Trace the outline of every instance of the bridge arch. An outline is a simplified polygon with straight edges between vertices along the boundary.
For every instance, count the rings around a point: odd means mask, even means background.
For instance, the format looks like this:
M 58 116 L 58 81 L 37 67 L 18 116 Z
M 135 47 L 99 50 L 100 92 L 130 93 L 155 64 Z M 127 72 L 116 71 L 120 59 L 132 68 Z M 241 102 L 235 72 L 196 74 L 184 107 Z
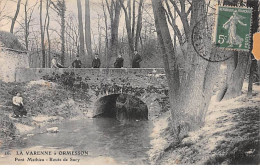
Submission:
M 153 119 L 159 116 L 164 112 L 168 110 L 168 87 L 164 69 L 148 69 L 138 68 L 139 69 L 132 68 L 128 69 L 114 68 L 106 69 L 90 68 L 92 69 L 84 68 L 71 69 L 65 68 L 56 69 L 52 68 L 17 68 L 15 72 L 15 78 L 16 82 L 23 82 L 42 79 L 54 82 L 57 82 L 69 88 L 76 88 L 81 90 L 83 94 L 88 94 L 88 99 L 85 106 L 83 107 L 85 111 L 84 115 L 91 118 L 97 115 L 100 108 L 105 108 L 104 106 L 100 106 L 98 110 L 96 104 L 99 99 L 106 101 L 109 99 L 101 97 L 112 96 L 110 99 L 115 99 L 112 95 L 115 94 L 121 94 L 119 93 L 128 94 L 138 97 L 148 108 L 148 119 Z M 71 75 L 73 79 L 72 82 L 68 82 L 68 78 L 70 79 Z
M 148 120 L 148 107 L 145 102 L 138 97 L 128 94 L 110 94 L 99 98 L 94 104 L 93 115 L 95 117 L 105 117 L 114 118 L 120 121 L 125 121 L 125 120 L 129 121 L 136 120 Z

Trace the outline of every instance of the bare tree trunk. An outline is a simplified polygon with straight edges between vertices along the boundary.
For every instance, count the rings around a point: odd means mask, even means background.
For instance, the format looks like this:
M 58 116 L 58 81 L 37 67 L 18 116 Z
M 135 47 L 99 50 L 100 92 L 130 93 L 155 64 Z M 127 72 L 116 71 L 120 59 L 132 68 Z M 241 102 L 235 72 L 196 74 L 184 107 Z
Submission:
M 248 69 L 249 63 L 249 59 L 251 58 L 251 54 L 250 54 L 246 52 L 239 52 L 235 51 L 233 52 L 234 56 L 230 58 L 227 62 L 227 68 L 228 66 L 227 72 L 227 76 L 224 85 L 220 91 L 218 96 L 220 101 L 223 99 L 229 99 L 234 98 L 240 95 L 241 95 L 244 81 L 246 74 L 246 70 Z M 239 2 L 239 0 L 235 0 L 227 1 L 229 0 L 224 0 L 224 5 L 231 5 L 236 6 Z M 258 3 L 255 1 L 248 1 L 248 6 L 250 3 L 250 7 L 253 7 L 257 12 L 258 8 Z M 253 20 L 258 20 L 258 15 L 256 16 L 252 15 L 254 16 Z M 252 32 L 257 30 L 257 27 L 256 30 L 252 30 Z M 255 25 L 254 22 L 253 25 Z
M 118 33 L 120 17 L 120 12 L 121 8 L 119 0 L 116 0 L 115 4 L 113 4 L 110 6 L 114 5 L 114 14 L 110 11 L 111 30 L 111 34 L 110 47 L 110 53 L 108 55 L 108 63 L 111 67 L 111 59 L 114 55 L 115 58 L 118 54 Z
M 100 15 L 98 15 L 98 53 L 101 53 L 101 32 L 100 19 Z
M 42 15 L 42 11 L 43 5 L 42 1 L 44 0 L 40 0 L 40 23 L 41 37 L 41 45 L 42 59 L 42 68 L 45 68 L 46 64 L 45 63 L 46 60 L 44 59 L 46 59 L 45 52 L 44 35 L 45 34 L 44 31 L 43 24 Z
M 29 31 L 28 28 L 29 30 L 28 26 L 29 28 L 28 21 L 28 13 L 27 8 L 28 4 L 28 0 L 26 0 L 24 7 L 25 9 L 24 8 L 25 17 L 24 15 L 25 19 L 24 21 L 26 22 L 24 22 L 25 26 L 25 35 L 24 33 L 25 37 L 25 43 L 26 49 L 27 51 L 29 47 L 27 46 L 29 45 L 28 42 Z
M 127 12 L 127 8 L 124 5 L 124 1 L 122 0 L 120 0 L 121 5 L 123 9 L 125 16 L 125 21 L 127 33 L 128 40 L 129 50 L 129 59 L 131 64 L 133 59 L 134 53 L 134 43 L 133 34 L 132 34 L 133 32 L 131 28 L 132 28 L 131 23 L 131 9 L 130 11 L 131 5 L 130 0 L 128 0 L 128 6 L 127 6 L 129 10 Z
M 216 63 L 208 62 L 204 60 L 195 52 L 191 42 L 188 43 L 188 47 L 187 60 L 184 61 L 189 63 L 188 67 L 190 68 L 186 69 L 187 77 L 182 78 L 182 87 L 180 97 L 182 104 L 179 110 L 185 113 L 184 119 L 187 125 L 186 131 L 192 130 L 201 127 L 204 123 L 205 117 L 211 97 L 213 93 L 213 87 L 218 77 L 220 64 Z M 197 23 L 196 31 L 194 35 L 198 38 L 203 40 L 202 44 L 203 43 L 211 43 L 207 36 L 204 30 L 205 30 L 207 19 L 201 20 L 201 16 L 204 16 L 206 12 L 206 5 L 205 1 L 197 0 L 192 0 L 191 19 L 191 24 L 190 28 L 192 31 Z M 214 55 L 216 51 L 209 51 L 209 55 L 212 56 Z M 192 34 L 193 33 L 188 33 L 190 39 Z M 187 40 L 191 41 L 191 39 Z
M 61 15 L 60 13 L 61 21 L 61 64 L 64 65 L 65 61 L 65 13 L 66 9 L 65 0 L 62 0 L 61 9 Z
M 49 27 L 50 21 L 49 10 L 50 4 L 49 0 L 46 0 L 46 8 L 47 22 L 46 31 L 47 35 L 48 47 L 48 54 L 47 63 L 47 67 L 50 68 L 51 66 L 51 44 L 49 32 Z
M 32 17 L 34 10 L 37 5 L 38 2 L 36 0 L 36 2 L 33 6 L 28 9 L 28 0 L 26 0 L 25 4 L 24 5 L 24 10 L 25 14 L 24 17 L 24 22 L 25 26 L 24 29 L 25 43 L 26 49 L 29 50 L 29 41 L 30 27 L 30 23 L 32 19 Z M 31 48 L 32 50 L 32 47 Z
M 249 76 L 248 87 L 248 91 L 247 96 L 252 97 L 253 87 L 254 78 L 254 74 L 258 72 L 256 72 L 257 70 L 257 62 L 254 58 L 254 56 L 252 56 L 251 59 L 252 59 L 250 69 Z
M 17 5 L 16 12 L 12 20 L 10 31 L 10 33 L 12 33 L 13 35 L 14 26 L 17 18 L 20 10 L 21 0 L 18 0 Z
M 85 56 L 84 43 L 84 36 L 83 29 L 82 14 L 82 10 L 81 1 L 79 0 L 77 0 L 78 14 L 79 30 L 79 54 L 82 60 L 83 60 L 86 66 L 87 61 L 86 63 L 86 60 Z
M 189 78 L 183 78 L 186 80 L 180 82 L 179 68 L 178 67 L 177 60 L 166 20 L 165 11 L 161 1 L 156 0 L 152 0 L 157 35 L 163 57 L 165 70 L 168 83 L 169 87 L 169 94 L 172 118 L 172 123 L 175 134 L 177 140 L 183 135 L 187 133 L 187 131 L 196 129 L 204 124 L 205 117 L 209 104 L 212 93 L 213 87 L 216 81 L 220 64 L 216 63 L 211 63 L 206 61 L 199 57 L 195 51 L 190 47 L 190 52 L 188 53 L 192 64 L 190 70 L 188 73 Z M 205 1 L 197 0 L 192 0 L 192 14 L 191 18 L 193 23 L 191 29 L 198 22 L 203 14 L 205 14 Z M 199 34 L 202 39 L 209 40 L 205 36 L 203 29 L 205 25 L 206 21 L 203 21 L 199 28 L 197 33 Z M 215 51 L 211 51 L 211 56 L 213 56 Z M 189 38 L 191 33 L 189 32 Z
M 224 89 L 224 95 L 222 96 L 218 95 L 218 97 L 221 97 L 225 100 L 237 97 L 237 96 L 241 95 L 242 91 L 243 83 L 245 78 L 247 67 L 248 67 L 250 54 L 243 52 L 239 53 L 237 52 L 233 52 L 234 56 L 230 58 L 227 62 L 227 67 L 228 65 L 227 71 L 227 75 L 226 80 L 222 89 Z M 221 90 L 220 93 L 223 93 L 223 90 Z M 220 98 L 219 101 L 221 100 Z
M 65 0 L 58 0 L 56 5 L 52 0 L 48 1 L 53 5 L 56 10 L 56 11 L 60 18 L 61 32 L 60 36 L 61 40 L 61 64 L 64 65 L 65 61 L 65 31 L 66 25 L 65 21 L 66 5 Z
M 169 94 L 171 110 L 173 127 L 174 132 L 178 133 L 178 128 L 180 124 L 180 113 L 174 106 L 178 104 L 179 90 L 180 86 L 179 75 L 179 71 L 176 62 L 176 58 L 172 42 L 166 19 L 165 13 L 164 12 L 164 8 L 161 1 L 156 0 L 152 0 L 152 3 L 154 15 L 157 34 L 157 37 L 159 41 L 161 51 L 163 58 L 164 66 L 168 83 L 169 87 Z M 170 64 L 173 64 L 174 69 L 171 69 Z
M 105 59 L 106 65 L 105 63 L 107 69 L 109 67 L 108 54 L 108 46 L 109 48 L 108 43 L 108 25 L 107 16 L 105 8 L 104 1 L 102 0 L 102 5 L 103 11 L 105 22 Z
M 138 45 L 140 37 L 142 26 L 142 14 L 143 0 L 141 0 L 139 1 L 138 16 L 136 29 L 135 44 L 135 50 L 138 50 Z
M 91 38 L 91 28 L 90 23 L 91 25 L 90 20 L 90 13 L 89 0 L 85 0 L 85 37 L 86 47 L 88 54 L 88 63 L 89 65 L 87 66 L 91 67 L 91 60 L 93 59 L 92 56 L 92 49 L 91 45 L 92 47 Z
M 136 21 L 135 16 L 135 4 L 136 0 L 133 0 L 133 6 L 132 19 L 132 36 L 134 39 L 135 29 L 135 19 Z M 131 15 L 131 12 L 128 14 Z M 131 4 L 130 3 L 130 5 L 131 5 Z M 131 21 L 131 20 L 130 19 L 130 21 Z
M 247 4 L 248 6 L 253 8 L 252 21 L 253 21 L 252 25 L 251 34 L 251 46 L 250 51 L 252 51 L 253 38 L 253 34 L 256 32 L 257 32 L 259 25 L 259 9 L 258 11 L 259 6 L 259 2 L 255 1 L 248 1 Z M 248 89 L 248 93 L 247 95 L 251 97 L 252 95 L 254 78 L 254 74 L 257 74 L 257 60 L 255 60 L 253 55 L 251 53 L 251 62 L 249 78 Z M 259 66 L 258 68 L 260 68 Z

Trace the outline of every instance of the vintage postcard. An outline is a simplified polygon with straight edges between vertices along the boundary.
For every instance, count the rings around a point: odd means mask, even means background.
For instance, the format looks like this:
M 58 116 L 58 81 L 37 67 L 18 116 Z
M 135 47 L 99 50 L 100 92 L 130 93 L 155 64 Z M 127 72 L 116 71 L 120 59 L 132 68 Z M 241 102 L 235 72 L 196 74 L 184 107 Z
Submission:
M 258 0 L 0 0 L 0 165 L 256 165 L 260 164 L 260 73 L 259 22 L 260 4 Z

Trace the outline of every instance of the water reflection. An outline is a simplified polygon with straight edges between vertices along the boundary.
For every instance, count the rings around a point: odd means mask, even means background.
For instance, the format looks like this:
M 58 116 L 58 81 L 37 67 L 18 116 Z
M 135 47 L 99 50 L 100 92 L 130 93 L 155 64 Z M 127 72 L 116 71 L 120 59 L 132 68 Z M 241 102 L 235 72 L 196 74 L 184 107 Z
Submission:
M 27 140 L 27 147 L 38 146 L 49 147 L 61 148 L 59 149 L 71 147 L 75 150 L 84 150 L 88 151 L 90 157 L 96 157 L 100 156 L 111 157 L 115 159 L 118 163 L 127 164 L 148 164 L 146 153 L 150 147 L 150 140 L 149 136 L 152 130 L 152 123 L 148 121 L 133 122 L 127 124 L 123 124 L 116 120 L 111 118 L 96 118 L 92 119 L 87 119 L 68 121 L 61 123 L 57 125 L 52 125 L 59 127 L 60 132 L 56 133 L 50 133 L 38 134 L 32 137 Z

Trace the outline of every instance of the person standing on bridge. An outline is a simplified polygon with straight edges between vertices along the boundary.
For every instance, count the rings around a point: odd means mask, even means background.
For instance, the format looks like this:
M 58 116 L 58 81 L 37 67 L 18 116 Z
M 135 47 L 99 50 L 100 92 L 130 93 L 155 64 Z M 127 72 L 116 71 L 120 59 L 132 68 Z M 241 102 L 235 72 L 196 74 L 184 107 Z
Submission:
M 64 66 L 62 66 L 59 62 L 58 64 L 57 57 L 58 56 L 54 55 L 52 60 L 51 61 L 51 68 L 64 68 Z
M 140 68 L 140 63 L 142 60 L 141 56 L 139 55 L 137 50 L 135 50 L 134 53 L 134 58 L 132 64 L 132 68 Z
M 123 59 L 121 54 L 119 54 L 114 64 L 114 67 L 117 68 L 123 68 L 124 60 L 125 59 Z
M 77 59 L 73 61 L 72 66 L 74 68 L 81 68 L 82 63 L 81 62 L 79 59 L 79 55 L 77 55 L 76 58 Z
M 92 68 L 100 68 L 101 64 L 101 62 L 99 58 L 98 59 L 98 55 L 96 52 L 95 57 L 92 62 Z

